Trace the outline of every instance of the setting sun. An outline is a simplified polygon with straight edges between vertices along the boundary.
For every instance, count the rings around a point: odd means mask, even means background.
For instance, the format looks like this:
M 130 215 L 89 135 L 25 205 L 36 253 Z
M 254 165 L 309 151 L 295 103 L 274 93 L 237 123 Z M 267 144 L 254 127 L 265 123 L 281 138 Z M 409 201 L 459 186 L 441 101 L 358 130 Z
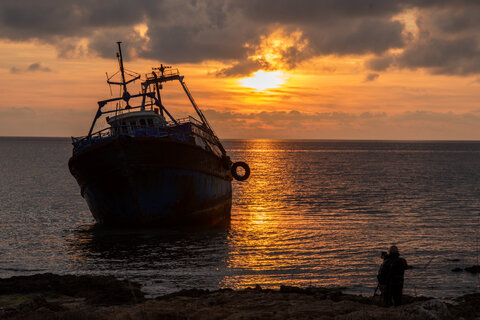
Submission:
M 284 74 L 280 71 L 268 72 L 261 70 L 257 71 L 252 77 L 244 78 L 239 80 L 242 86 L 252 88 L 260 91 L 269 89 L 276 88 L 284 83 Z

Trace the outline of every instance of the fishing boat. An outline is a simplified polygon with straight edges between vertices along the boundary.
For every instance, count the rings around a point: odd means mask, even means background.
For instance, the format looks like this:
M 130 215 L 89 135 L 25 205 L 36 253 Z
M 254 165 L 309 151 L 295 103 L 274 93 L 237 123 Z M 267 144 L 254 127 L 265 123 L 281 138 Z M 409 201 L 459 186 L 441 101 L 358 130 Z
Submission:
M 118 53 L 119 71 L 110 77 L 107 73 L 107 84 L 121 86 L 121 96 L 100 101 L 88 134 L 82 137 L 72 137 L 73 154 L 68 163 L 70 171 L 80 186 L 80 192 L 86 201 L 93 216 L 99 224 L 133 226 L 212 225 L 229 222 L 232 202 L 232 180 L 246 181 L 251 171 L 245 162 L 233 163 L 204 115 L 196 103 L 178 70 L 164 65 L 154 69 L 143 78 L 137 73 L 124 68 L 121 45 L 118 41 Z M 197 116 L 175 119 L 162 102 L 161 93 L 164 83 L 178 80 Z M 139 94 L 130 94 L 126 87 L 138 79 L 141 83 Z

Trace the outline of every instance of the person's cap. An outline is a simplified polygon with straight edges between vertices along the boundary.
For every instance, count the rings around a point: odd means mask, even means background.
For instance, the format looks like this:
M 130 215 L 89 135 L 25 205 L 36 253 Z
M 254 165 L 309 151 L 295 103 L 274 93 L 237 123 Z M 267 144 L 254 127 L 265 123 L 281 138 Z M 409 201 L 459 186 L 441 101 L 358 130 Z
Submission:
M 389 250 L 389 254 L 396 254 L 394 253 L 398 254 L 399 252 L 398 248 L 396 247 L 398 246 L 394 246 L 394 245 L 390 247 Z

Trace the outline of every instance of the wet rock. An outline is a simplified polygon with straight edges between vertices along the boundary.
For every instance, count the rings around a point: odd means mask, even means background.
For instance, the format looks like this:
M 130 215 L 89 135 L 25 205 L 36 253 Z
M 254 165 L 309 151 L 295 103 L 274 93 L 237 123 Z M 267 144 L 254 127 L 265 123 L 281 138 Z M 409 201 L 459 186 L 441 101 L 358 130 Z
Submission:
M 17 308 L 13 310 L 2 304 L 2 295 L 0 295 L 0 318 L 13 319 L 32 319 L 36 320 L 51 319 L 90 319 L 94 320 L 113 319 L 145 320 L 154 319 L 192 319 L 196 320 L 225 319 L 363 319 L 419 320 L 428 319 L 463 319 L 468 320 L 480 317 L 480 294 L 467 295 L 456 299 L 451 305 L 435 299 L 404 296 L 404 306 L 385 308 L 372 303 L 372 298 L 343 293 L 341 288 L 330 288 L 314 287 L 302 288 L 291 286 L 282 286 L 280 290 L 266 289 L 258 287 L 241 290 L 223 289 L 212 291 L 200 289 L 184 290 L 154 299 L 146 299 L 136 304 L 127 303 L 119 305 L 93 305 L 84 298 L 76 298 L 75 303 L 66 304 L 60 296 L 57 304 L 53 303 L 51 296 L 44 293 L 26 293 L 18 294 L 20 303 L 16 303 Z M 77 291 L 82 292 L 80 284 Z M 107 287 L 105 292 L 112 292 Z
M 17 310 L 21 311 L 19 312 L 34 311 L 43 308 L 47 310 L 56 311 L 64 310 L 64 308 L 60 305 L 55 303 L 47 302 L 47 301 L 43 295 L 33 295 L 17 306 Z
M 281 287 L 280 285 L 280 292 L 285 293 L 291 293 L 308 294 L 312 294 L 311 292 L 306 289 L 300 288 L 299 287 L 282 285 Z
M 294 293 L 307 295 L 326 296 L 324 297 L 343 295 L 342 290 L 346 289 L 342 287 L 329 288 L 323 287 L 313 287 L 301 288 L 299 287 L 282 285 L 281 287 L 280 285 L 280 292 L 285 293 Z
M 0 279 L 0 295 L 18 294 L 27 293 L 45 293 L 85 298 L 87 303 L 97 305 L 113 305 L 133 303 L 137 303 L 144 300 L 144 294 L 141 292 L 139 284 L 125 280 L 121 281 L 112 276 L 92 276 L 84 275 L 80 276 L 70 275 L 63 275 L 63 276 L 47 273 L 28 276 L 20 276 L 3 279 Z
M 200 289 L 194 288 L 192 289 L 184 289 L 180 291 L 165 295 L 157 298 L 157 300 L 168 299 L 181 296 L 186 297 L 200 297 L 206 295 L 207 295 L 211 292 L 207 289 Z
M 423 319 L 439 320 L 446 319 L 452 319 L 452 315 L 449 310 L 446 304 L 436 299 L 431 299 L 433 300 L 428 300 L 424 302 L 418 306 L 418 316 Z
M 462 317 L 465 319 L 475 319 L 480 317 L 480 293 L 475 293 L 473 294 L 469 294 L 459 297 L 453 300 L 457 303 L 450 306 L 452 313 L 458 318 Z

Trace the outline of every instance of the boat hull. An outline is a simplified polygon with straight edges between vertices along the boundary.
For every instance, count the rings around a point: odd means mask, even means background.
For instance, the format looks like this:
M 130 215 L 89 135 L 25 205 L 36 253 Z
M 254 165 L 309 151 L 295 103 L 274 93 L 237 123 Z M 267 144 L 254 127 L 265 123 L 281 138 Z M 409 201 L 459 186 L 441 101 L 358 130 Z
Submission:
M 81 193 L 98 223 L 106 225 L 148 226 L 195 225 L 212 225 L 229 222 L 232 199 L 231 173 L 225 160 L 195 145 L 167 138 L 157 138 L 120 136 L 96 144 L 72 157 L 69 162 L 69 168 L 81 188 Z

